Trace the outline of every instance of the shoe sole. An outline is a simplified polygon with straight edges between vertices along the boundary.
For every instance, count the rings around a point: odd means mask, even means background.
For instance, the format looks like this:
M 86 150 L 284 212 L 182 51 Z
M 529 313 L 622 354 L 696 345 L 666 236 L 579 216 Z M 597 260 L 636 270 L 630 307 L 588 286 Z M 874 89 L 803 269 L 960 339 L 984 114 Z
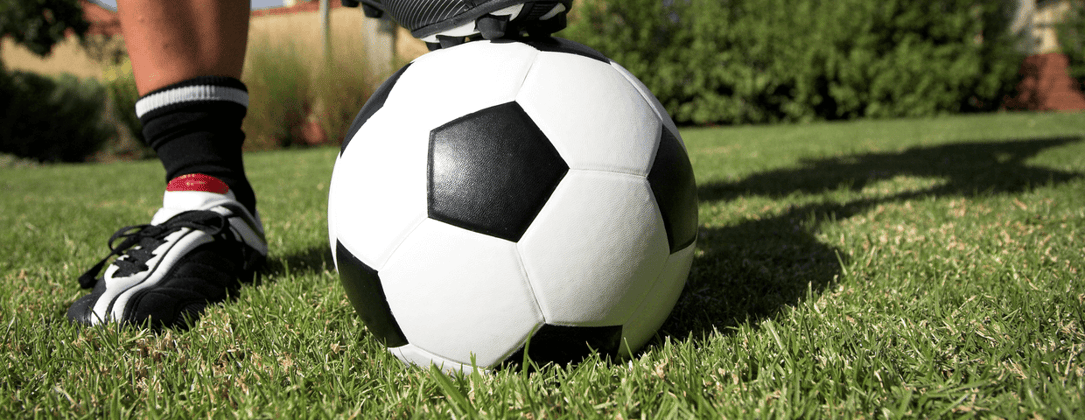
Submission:
M 441 18 L 440 17 L 454 12 L 451 8 L 445 10 L 430 9 L 428 13 L 406 22 L 398 22 L 410 30 L 412 35 L 430 44 L 431 49 L 457 44 L 475 36 L 481 36 L 486 39 L 495 39 L 503 37 L 509 32 L 526 32 L 533 36 L 546 36 L 565 28 L 565 14 L 571 6 L 572 0 L 527 1 L 523 0 L 489 0 L 478 4 L 453 16 Z M 361 7 L 368 17 L 380 17 L 387 13 L 387 6 L 375 0 L 342 0 L 343 5 L 349 7 Z M 431 20 L 437 20 L 432 23 L 424 23 Z M 453 43 L 451 39 L 461 40 Z

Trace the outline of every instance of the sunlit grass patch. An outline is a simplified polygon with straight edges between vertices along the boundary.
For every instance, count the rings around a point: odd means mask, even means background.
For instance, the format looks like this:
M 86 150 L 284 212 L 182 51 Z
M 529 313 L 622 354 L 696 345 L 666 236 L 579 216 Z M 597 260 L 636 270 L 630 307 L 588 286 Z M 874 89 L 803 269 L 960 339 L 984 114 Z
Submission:
M 118 227 L 147 221 L 159 205 L 161 169 L 152 162 L 0 169 L 0 251 L 9 258 L 0 259 L 0 388 L 2 417 L 291 417 L 686 418 L 948 417 L 1081 418 L 1085 400 L 1085 193 L 1085 120 L 1081 114 L 1008 114 L 933 119 L 684 130 L 699 184 L 700 230 L 693 270 L 677 306 L 656 339 L 631 359 L 607 361 L 595 356 L 577 365 L 448 377 L 428 369 L 403 366 L 369 335 L 348 303 L 332 266 L 326 231 L 327 188 L 336 148 L 250 153 L 245 156 L 271 246 L 270 263 L 261 282 L 244 288 L 236 300 L 211 307 L 190 330 L 157 333 L 137 328 L 76 329 L 65 322 L 65 309 L 81 294 L 74 279 L 106 252 L 104 241 Z

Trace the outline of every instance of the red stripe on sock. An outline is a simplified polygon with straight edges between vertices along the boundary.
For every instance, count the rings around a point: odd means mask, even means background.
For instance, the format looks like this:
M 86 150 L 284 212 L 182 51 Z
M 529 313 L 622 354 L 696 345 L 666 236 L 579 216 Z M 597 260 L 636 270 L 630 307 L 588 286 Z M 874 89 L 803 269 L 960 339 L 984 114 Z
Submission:
M 210 192 L 220 194 L 225 194 L 229 191 L 229 187 L 222 181 L 212 176 L 201 174 L 189 174 L 175 178 L 168 183 L 167 187 L 167 191 L 173 192 L 180 191 L 191 191 Z

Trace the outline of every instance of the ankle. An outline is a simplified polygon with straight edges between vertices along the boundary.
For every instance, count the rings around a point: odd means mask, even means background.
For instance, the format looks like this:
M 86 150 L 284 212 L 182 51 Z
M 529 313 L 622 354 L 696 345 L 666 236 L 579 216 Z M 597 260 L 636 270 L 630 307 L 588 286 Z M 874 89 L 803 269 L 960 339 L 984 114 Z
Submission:
M 237 199 L 251 212 L 255 212 L 256 198 L 245 174 L 242 156 L 242 147 L 245 136 L 240 126 L 247 111 L 248 95 L 245 85 L 239 80 L 227 77 L 199 77 L 168 86 L 145 95 L 136 104 L 137 114 L 144 126 L 143 133 L 147 142 L 156 152 L 166 171 L 166 182 L 186 175 L 203 174 L 218 178 L 228 185 Z

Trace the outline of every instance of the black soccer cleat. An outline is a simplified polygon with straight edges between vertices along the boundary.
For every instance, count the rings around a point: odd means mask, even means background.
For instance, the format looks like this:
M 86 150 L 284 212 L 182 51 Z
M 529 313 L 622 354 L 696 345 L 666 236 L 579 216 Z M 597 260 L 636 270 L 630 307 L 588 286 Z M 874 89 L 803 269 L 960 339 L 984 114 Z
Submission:
M 343 5 L 349 7 L 361 6 L 367 17 L 379 18 L 386 14 L 400 25 L 411 31 L 412 35 L 426 42 L 431 50 L 458 45 L 471 40 L 534 37 L 545 37 L 565 28 L 567 11 L 571 8 L 573 0 L 544 0 L 540 1 L 510 0 L 341 0 Z
M 147 324 L 153 327 L 178 327 L 197 319 L 206 305 L 226 300 L 235 294 L 243 282 L 252 281 L 256 270 L 266 257 L 267 246 L 260 220 L 236 200 L 226 184 L 215 178 L 199 173 L 176 178 L 168 184 L 163 206 L 155 215 L 150 224 L 125 227 L 117 231 L 108 241 L 112 252 L 78 279 L 82 288 L 92 288 L 92 292 L 76 301 L 69 309 L 67 315 L 71 322 L 86 325 L 115 323 L 142 325 Z M 106 263 L 113 255 L 118 257 L 105 268 Z M 103 277 L 96 277 L 104 266 L 105 270 Z

